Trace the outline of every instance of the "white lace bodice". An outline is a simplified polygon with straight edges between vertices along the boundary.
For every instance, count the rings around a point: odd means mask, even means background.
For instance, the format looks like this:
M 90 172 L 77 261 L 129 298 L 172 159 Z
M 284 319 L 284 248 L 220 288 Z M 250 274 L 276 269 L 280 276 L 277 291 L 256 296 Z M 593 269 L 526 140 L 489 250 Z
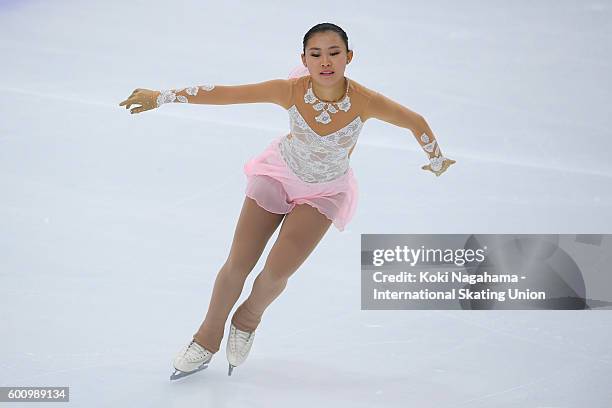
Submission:
M 326 136 L 321 136 L 314 132 L 306 122 L 294 104 L 288 110 L 290 121 L 290 133 L 282 138 L 279 144 L 279 149 L 284 160 L 294 173 L 302 180 L 309 183 L 317 183 L 330 181 L 345 174 L 349 167 L 349 152 L 356 143 L 363 124 L 359 116 L 344 127 Z

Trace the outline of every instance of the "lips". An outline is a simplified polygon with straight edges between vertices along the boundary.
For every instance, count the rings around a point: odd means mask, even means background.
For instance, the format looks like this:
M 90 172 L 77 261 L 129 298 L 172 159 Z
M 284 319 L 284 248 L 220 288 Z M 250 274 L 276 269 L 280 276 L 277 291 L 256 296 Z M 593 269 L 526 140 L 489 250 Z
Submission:
M 334 71 L 323 71 L 319 73 L 322 75 L 330 75 L 334 73 Z

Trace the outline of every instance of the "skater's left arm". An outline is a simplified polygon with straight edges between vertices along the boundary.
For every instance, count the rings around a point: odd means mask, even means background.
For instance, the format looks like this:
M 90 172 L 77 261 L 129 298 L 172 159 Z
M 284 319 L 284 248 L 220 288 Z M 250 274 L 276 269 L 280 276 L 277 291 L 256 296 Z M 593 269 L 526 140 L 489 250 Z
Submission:
M 421 167 L 424 170 L 433 172 L 438 177 L 447 170 L 449 166 L 455 163 L 456 161 L 443 156 L 434 134 L 423 116 L 377 92 L 374 92 L 369 101 L 364 113 L 364 121 L 370 118 L 375 118 L 400 127 L 408 129 L 412 132 L 417 141 L 429 159 L 430 163 Z

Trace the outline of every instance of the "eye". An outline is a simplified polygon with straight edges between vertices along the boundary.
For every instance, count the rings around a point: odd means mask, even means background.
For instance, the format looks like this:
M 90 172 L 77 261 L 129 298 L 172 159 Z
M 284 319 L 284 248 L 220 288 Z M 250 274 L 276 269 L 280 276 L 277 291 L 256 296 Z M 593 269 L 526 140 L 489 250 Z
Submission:
M 334 56 L 340 54 L 340 52 L 336 52 L 331 54 L 330 55 Z M 318 57 L 321 55 L 315 54 L 311 54 L 312 57 Z

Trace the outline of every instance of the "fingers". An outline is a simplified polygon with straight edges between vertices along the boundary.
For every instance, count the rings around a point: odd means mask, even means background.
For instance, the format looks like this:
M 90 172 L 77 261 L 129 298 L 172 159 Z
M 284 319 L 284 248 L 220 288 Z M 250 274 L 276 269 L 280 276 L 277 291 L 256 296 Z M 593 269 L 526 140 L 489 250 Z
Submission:
M 437 176 L 439 176 L 445 172 L 452 164 L 456 163 L 456 161 L 451 159 L 447 159 L 443 161 L 442 167 L 439 171 L 435 171 L 432 169 L 430 164 L 424 165 L 420 168 L 427 171 L 431 171 L 433 173 Z
M 119 106 L 125 106 L 126 109 L 130 109 L 132 105 L 136 105 L 134 104 L 141 105 L 131 109 L 131 113 L 138 113 L 143 111 L 145 106 L 143 103 L 133 99 L 128 98 L 120 103 Z
M 126 106 L 126 109 L 129 109 L 132 104 L 137 103 L 138 103 L 133 97 L 132 95 L 125 100 L 120 103 L 119 106 Z
M 120 106 L 125 106 L 126 109 L 130 109 L 131 106 L 137 102 L 134 101 L 129 99 L 122 102 L 121 102 Z
M 141 105 L 131 109 L 131 113 L 133 114 L 135 113 L 139 113 L 150 110 L 154 109 L 154 108 L 151 104 L 139 102 L 136 102 Z
M 132 104 L 137 103 L 134 97 L 138 95 L 137 94 L 142 90 L 140 88 L 136 88 L 128 97 L 128 98 L 120 103 L 119 106 L 123 106 L 127 104 L 126 109 L 129 109 L 131 105 Z
M 130 113 L 134 114 L 135 113 L 140 113 L 151 109 L 148 105 L 144 104 L 141 104 L 141 106 L 138 106 L 132 109 L 131 109 Z
M 120 103 L 120 106 L 125 106 L 126 109 L 130 109 L 132 105 L 140 105 L 143 107 L 151 105 L 147 103 L 136 97 L 137 98 L 132 98 L 128 99 Z

